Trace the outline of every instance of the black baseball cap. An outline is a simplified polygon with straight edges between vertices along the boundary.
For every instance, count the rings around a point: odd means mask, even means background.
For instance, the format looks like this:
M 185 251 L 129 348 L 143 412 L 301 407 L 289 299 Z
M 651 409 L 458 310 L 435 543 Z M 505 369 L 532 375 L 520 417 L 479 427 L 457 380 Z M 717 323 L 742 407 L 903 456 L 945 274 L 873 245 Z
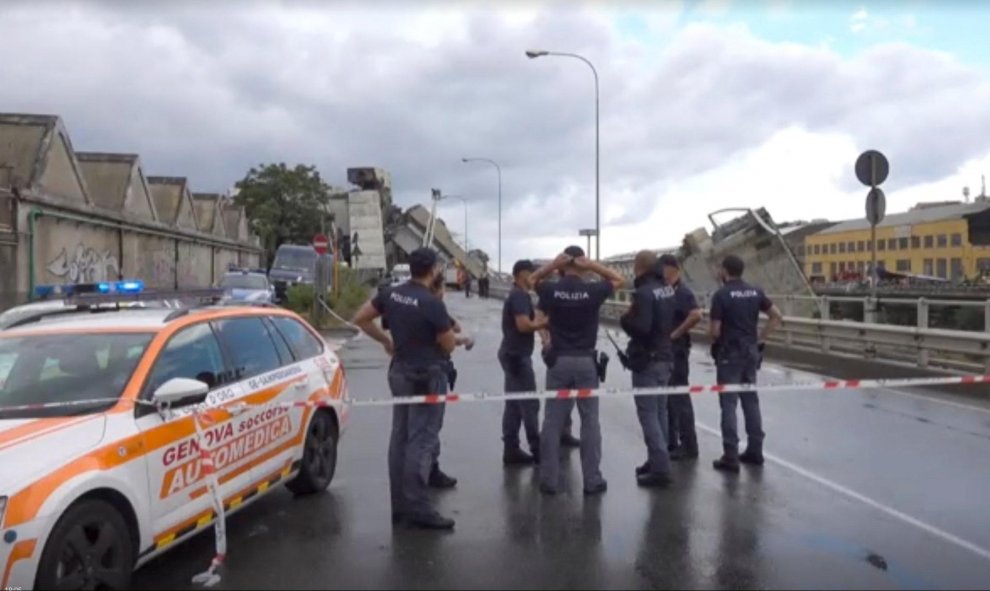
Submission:
M 667 266 L 679 269 L 680 267 L 677 257 L 671 254 L 664 254 L 659 258 L 658 262 L 661 267 Z
M 408 263 L 410 266 L 410 272 L 413 277 L 422 277 L 431 270 L 438 263 L 438 255 L 432 248 L 426 247 L 421 247 L 410 253 L 408 257 Z
M 536 268 L 534 263 L 530 260 L 526 259 L 522 259 L 517 261 L 513 266 L 512 271 L 513 276 L 517 276 L 521 273 L 526 271 L 533 272 Z
M 575 245 L 571 245 L 566 248 L 563 252 L 569 256 L 575 258 L 584 257 L 585 253 L 583 249 L 579 246 Z

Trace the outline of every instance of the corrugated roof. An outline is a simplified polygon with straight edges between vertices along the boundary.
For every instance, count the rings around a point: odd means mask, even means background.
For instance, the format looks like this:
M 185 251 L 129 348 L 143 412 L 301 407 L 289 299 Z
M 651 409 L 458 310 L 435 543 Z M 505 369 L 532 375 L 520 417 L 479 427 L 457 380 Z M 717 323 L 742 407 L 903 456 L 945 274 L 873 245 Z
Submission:
M 978 203 L 966 203 L 921 209 L 896 214 L 892 214 L 885 217 L 878 227 L 885 227 L 920 224 L 960 218 L 966 215 L 978 213 L 990 208 L 990 202 L 982 202 Z M 844 221 L 822 231 L 818 234 L 831 234 L 870 229 L 870 224 L 865 218 Z

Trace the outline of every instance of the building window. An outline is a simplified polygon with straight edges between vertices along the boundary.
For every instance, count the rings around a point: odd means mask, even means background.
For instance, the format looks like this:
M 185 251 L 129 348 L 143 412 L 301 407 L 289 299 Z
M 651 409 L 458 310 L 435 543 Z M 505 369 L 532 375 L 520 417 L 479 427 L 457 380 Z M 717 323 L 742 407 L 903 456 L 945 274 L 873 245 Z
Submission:
M 821 248 L 819 244 L 814 244 L 813 247 L 813 255 L 817 255 L 821 254 Z
M 943 234 L 939 234 L 937 237 L 937 245 L 939 248 L 943 248 L 947 246 L 947 235 Z
M 934 246 L 934 236 L 932 235 L 926 235 L 924 238 L 924 247 L 927 248 L 933 248 Z
M 836 277 L 837 273 L 837 263 L 835 262 L 831 262 L 830 265 L 830 278 L 833 279 Z
M 858 241 L 858 245 L 857 250 L 859 252 L 865 252 L 866 250 L 866 245 L 865 241 Z
M 934 276 L 934 263 L 933 259 L 928 259 L 924 259 L 923 266 L 923 274 L 929 276 Z
M 905 237 L 903 238 L 898 239 L 898 248 L 901 250 L 908 250 L 909 246 L 909 238 Z
M 832 243 L 830 244 L 829 245 L 829 254 L 836 254 L 837 250 L 837 246 L 836 243 Z
M 847 245 L 847 248 L 848 252 L 855 252 L 855 242 L 853 241 L 849 241 Z
M 887 240 L 887 246 L 888 250 L 896 250 L 897 248 L 897 239 L 893 238 L 891 238 Z
M 936 260 L 936 275 L 940 278 L 947 278 L 947 260 L 943 258 Z
M 954 281 L 959 281 L 965 277 L 965 273 L 963 265 L 961 258 L 951 258 L 951 279 Z
M 956 247 L 962 246 L 962 238 L 961 234 L 957 233 L 953 233 L 951 236 L 951 246 Z
M 919 249 L 921 246 L 921 237 L 917 236 L 912 236 L 911 239 L 911 248 L 914 249 Z
M 877 242 L 877 249 L 878 251 L 882 251 L 886 250 L 886 241 L 879 239 Z
M 821 275 L 822 271 L 822 266 L 823 266 L 821 262 L 816 262 L 812 264 L 812 274 L 815 275 Z
M 838 245 L 838 252 L 841 253 L 845 253 L 846 251 L 846 243 L 841 241 Z
M 901 272 L 911 272 L 911 259 L 900 259 L 896 261 L 896 271 Z

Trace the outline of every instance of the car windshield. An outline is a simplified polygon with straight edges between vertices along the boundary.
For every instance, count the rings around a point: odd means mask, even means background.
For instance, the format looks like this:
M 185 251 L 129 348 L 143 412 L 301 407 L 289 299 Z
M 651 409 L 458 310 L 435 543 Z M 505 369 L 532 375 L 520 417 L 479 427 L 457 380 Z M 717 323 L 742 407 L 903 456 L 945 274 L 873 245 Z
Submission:
M 221 286 L 225 288 L 236 289 L 264 290 L 268 289 L 268 283 L 266 277 L 261 275 L 243 274 L 226 274 L 222 280 Z
M 277 251 L 273 266 L 274 269 L 301 271 L 310 272 L 315 264 L 316 256 L 315 251 L 302 249 L 298 250 L 283 250 Z
M 120 396 L 136 365 L 153 335 L 146 333 L 102 333 L 98 334 L 56 334 L 0 338 L 0 419 L 79 415 L 108 409 L 114 402 L 106 402 L 27 410 L 4 410 L 8 408 L 27 405 L 114 399 Z

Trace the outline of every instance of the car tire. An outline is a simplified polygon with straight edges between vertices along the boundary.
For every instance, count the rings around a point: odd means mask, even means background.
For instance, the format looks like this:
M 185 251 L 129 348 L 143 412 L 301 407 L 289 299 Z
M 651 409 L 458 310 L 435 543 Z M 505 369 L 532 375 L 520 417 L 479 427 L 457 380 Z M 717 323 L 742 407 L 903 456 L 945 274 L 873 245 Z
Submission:
M 334 417 L 329 411 L 321 410 L 316 413 L 310 422 L 304 444 L 304 450 L 299 473 L 295 478 L 287 483 L 287 488 L 292 492 L 299 495 L 316 493 L 325 490 L 330 484 L 334 476 L 337 462 L 338 430 Z
M 89 499 L 72 505 L 57 522 L 45 545 L 39 564 L 35 587 L 39 589 L 129 589 L 135 562 L 135 554 L 131 533 L 125 520 L 119 511 L 107 502 L 99 499 Z

